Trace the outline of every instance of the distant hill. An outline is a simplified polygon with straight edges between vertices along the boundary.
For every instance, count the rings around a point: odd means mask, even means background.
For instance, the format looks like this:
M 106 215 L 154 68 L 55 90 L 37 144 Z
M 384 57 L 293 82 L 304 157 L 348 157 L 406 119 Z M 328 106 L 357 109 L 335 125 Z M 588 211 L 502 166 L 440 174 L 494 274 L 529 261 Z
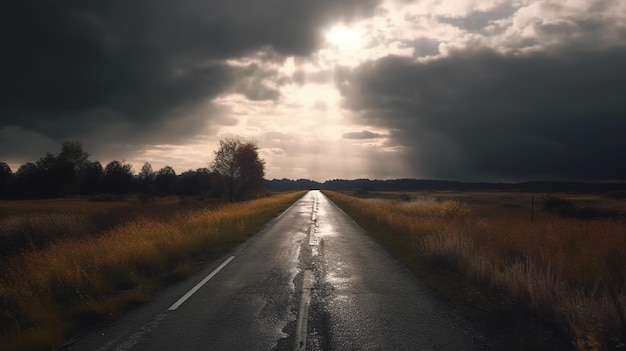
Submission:
M 439 180 L 405 179 L 383 180 L 358 179 L 350 180 L 338 179 L 321 182 L 305 179 L 292 180 L 288 179 L 264 180 L 265 187 L 270 190 L 279 191 L 316 189 L 357 191 L 361 190 L 378 191 L 404 191 L 437 190 L 470 191 L 488 190 L 536 192 L 597 192 L 626 191 L 626 182 L 620 183 L 599 183 L 540 181 L 515 183 L 496 183 L 466 182 Z

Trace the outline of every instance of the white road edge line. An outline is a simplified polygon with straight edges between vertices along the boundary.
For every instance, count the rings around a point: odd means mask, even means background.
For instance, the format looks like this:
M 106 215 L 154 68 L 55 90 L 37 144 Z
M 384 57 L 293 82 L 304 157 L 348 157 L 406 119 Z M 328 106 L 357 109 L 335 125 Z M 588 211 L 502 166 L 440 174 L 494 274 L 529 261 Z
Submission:
M 312 274 L 310 270 L 306 270 L 304 273 L 301 295 L 300 303 L 297 320 L 296 335 L 294 350 L 299 351 L 306 350 L 307 329 L 310 300 L 311 289 L 312 283 Z
M 235 256 L 231 256 L 201 281 L 197 284 L 176 302 L 168 308 L 169 311 L 173 311 L 177 309 L 181 305 L 198 290 L 212 278 L 222 269 L 235 258 Z

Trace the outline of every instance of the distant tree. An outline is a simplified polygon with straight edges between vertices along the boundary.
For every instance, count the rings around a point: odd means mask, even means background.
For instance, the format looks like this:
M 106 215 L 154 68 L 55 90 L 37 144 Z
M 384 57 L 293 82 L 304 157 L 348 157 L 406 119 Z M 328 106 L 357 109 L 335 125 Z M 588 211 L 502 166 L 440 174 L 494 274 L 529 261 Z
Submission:
M 33 171 L 35 172 L 33 180 L 37 182 L 37 184 L 30 184 L 33 188 L 35 197 L 58 197 L 64 194 L 63 190 L 63 186 L 66 182 L 66 176 L 65 171 L 56 156 L 50 153 L 45 153 L 47 154 L 35 163 L 36 167 Z
M 166 166 L 157 171 L 155 178 L 155 183 L 157 190 L 159 194 L 164 195 L 170 193 L 172 187 L 177 178 L 175 170 L 170 166 Z
M 211 197 L 220 199 L 228 197 L 227 188 L 225 177 L 220 174 L 219 172 L 215 171 L 211 171 L 209 175 L 210 189 L 209 193 Z
M 81 180 L 80 185 L 79 192 L 84 195 L 92 195 L 96 194 L 101 191 L 101 184 L 103 180 L 104 175 L 104 171 L 102 166 L 100 162 L 96 161 L 92 162 L 88 162 L 81 171 Z
M 141 169 L 136 178 L 137 190 L 142 193 L 147 194 L 153 192 L 154 186 L 155 177 L 156 175 L 150 163 L 145 162 Z
M 13 178 L 13 173 L 11 169 L 8 165 L 8 164 L 4 162 L 0 162 L 0 198 L 3 198 L 8 196 L 9 187 Z
M 61 194 L 76 194 L 82 186 L 81 183 L 85 181 L 85 171 L 89 164 L 89 154 L 83 150 L 82 144 L 78 141 L 66 141 L 62 143 L 61 151 L 56 159 L 57 175 L 58 176 L 57 183 Z
M 70 195 L 79 193 L 83 187 L 82 182 L 86 181 L 86 176 L 85 172 L 89 164 L 88 158 L 89 154 L 83 151 L 81 143 L 77 141 L 68 141 L 62 143 L 61 152 L 57 155 L 47 153 L 35 163 L 29 163 L 22 166 L 15 175 L 15 184 L 13 187 L 16 196 L 29 198 L 38 197 L 56 197 Z
M 241 142 L 238 140 L 229 138 L 220 141 L 220 147 L 215 153 L 215 157 L 212 166 L 213 171 L 221 175 L 225 182 L 230 201 L 234 200 L 234 194 L 235 180 L 238 174 L 238 170 L 235 161 L 235 156 L 238 146 Z
M 195 171 L 191 170 L 184 172 L 178 176 L 173 186 L 173 192 L 177 195 L 188 195 L 188 196 L 208 193 L 210 190 L 210 179 L 211 177 L 210 170 L 206 168 L 200 168 Z
M 77 141 L 64 141 L 62 145 L 60 153 L 56 155 L 49 153 L 34 163 L 28 163 L 20 167 L 14 175 L 11 190 L 14 196 L 29 198 L 56 197 L 82 193 L 82 189 L 90 187 L 86 185 L 82 186 L 84 181 L 94 181 L 87 179 L 89 175 L 85 172 L 93 172 L 93 167 L 89 169 L 90 163 L 88 159 L 89 154 L 83 151 L 82 144 Z
M 37 164 L 29 162 L 20 166 L 16 172 L 12 184 L 12 191 L 15 196 L 19 198 L 31 198 L 42 197 L 43 189 L 43 174 Z
M 62 141 L 61 151 L 58 157 L 61 159 L 65 160 L 69 163 L 74 166 L 77 171 L 84 167 L 89 163 L 88 159 L 90 154 L 84 151 L 82 144 L 78 141 Z
M 102 183 L 103 189 L 106 192 L 112 194 L 124 194 L 129 193 L 132 185 L 133 178 L 132 165 L 115 160 L 106 165 L 104 171 L 104 175 Z
M 235 156 L 235 161 L 239 168 L 239 176 L 236 181 L 236 189 L 235 194 L 237 200 L 248 196 L 258 189 L 261 185 L 265 174 L 265 162 L 259 158 L 258 147 L 255 143 L 248 142 L 240 145 Z
M 227 189 L 229 200 L 232 201 L 239 200 L 248 196 L 259 187 L 263 179 L 265 166 L 265 162 L 259 158 L 258 151 L 258 146 L 252 142 L 242 142 L 237 139 L 229 139 L 221 140 L 219 149 L 215 153 L 215 158 L 212 164 L 213 170 L 222 176 Z

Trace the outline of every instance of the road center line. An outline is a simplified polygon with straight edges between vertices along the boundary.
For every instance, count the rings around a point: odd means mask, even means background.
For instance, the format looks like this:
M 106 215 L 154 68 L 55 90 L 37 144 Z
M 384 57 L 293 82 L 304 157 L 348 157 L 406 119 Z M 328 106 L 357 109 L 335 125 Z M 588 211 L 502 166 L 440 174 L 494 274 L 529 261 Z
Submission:
M 311 215 L 311 219 L 312 223 L 309 228 L 309 234 L 308 232 L 309 241 L 309 245 L 312 246 L 313 245 L 317 245 L 314 234 L 315 228 L 317 225 L 318 220 L 317 215 L 317 196 L 314 197 L 314 202 L 312 208 Z
M 312 221 L 316 221 L 317 213 L 317 196 L 316 198 L 315 196 L 313 206 L 312 204 L 311 219 Z
M 198 290 L 212 278 L 222 269 L 235 258 L 235 256 L 231 256 L 224 262 L 201 281 L 197 284 L 183 296 L 168 309 L 169 311 L 173 311 L 177 309 L 181 305 Z
M 308 241 L 309 246 L 317 245 L 318 244 L 316 239 L 314 233 L 315 228 L 314 225 L 310 225 L 309 232 L 309 243 Z
M 310 270 L 306 270 L 304 273 L 303 281 L 302 285 L 300 303 L 297 320 L 296 335 L 294 350 L 299 351 L 306 350 L 307 329 L 310 300 L 310 296 L 312 283 L 312 274 Z

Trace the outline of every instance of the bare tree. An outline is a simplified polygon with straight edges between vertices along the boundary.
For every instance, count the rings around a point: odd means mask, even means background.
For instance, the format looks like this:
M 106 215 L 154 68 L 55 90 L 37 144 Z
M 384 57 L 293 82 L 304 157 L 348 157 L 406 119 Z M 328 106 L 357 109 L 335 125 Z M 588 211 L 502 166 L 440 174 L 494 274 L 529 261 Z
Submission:
M 258 146 L 253 142 L 243 142 L 238 139 L 230 138 L 220 141 L 220 147 L 215 153 L 215 158 L 212 164 L 213 171 L 219 173 L 224 179 L 230 201 L 238 200 L 248 196 L 259 187 L 263 178 L 265 169 L 265 162 L 259 157 L 258 150 Z

